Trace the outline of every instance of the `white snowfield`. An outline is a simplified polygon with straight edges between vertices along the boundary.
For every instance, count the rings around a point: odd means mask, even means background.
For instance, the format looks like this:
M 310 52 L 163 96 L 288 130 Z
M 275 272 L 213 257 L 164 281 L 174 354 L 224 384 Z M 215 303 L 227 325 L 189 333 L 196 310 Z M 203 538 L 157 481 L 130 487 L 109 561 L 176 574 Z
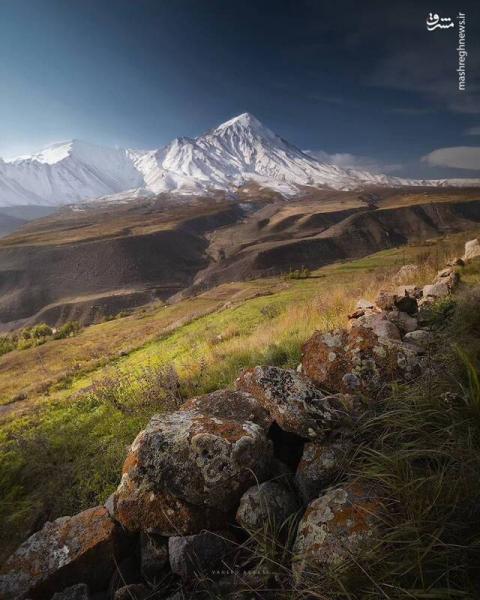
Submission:
M 235 191 L 238 187 L 253 181 L 262 187 L 273 189 L 288 197 L 294 195 L 304 186 L 343 190 L 360 189 L 367 185 L 399 186 L 410 185 L 444 186 L 480 185 L 480 179 L 430 180 L 408 180 L 351 169 L 345 169 L 318 160 L 285 141 L 270 130 L 249 113 L 244 113 L 195 138 L 178 137 L 162 149 L 147 151 L 106 148 L 77 140 L 56 144 L 35 155 L 18 157 L 12 160 L 0 160 L 0 206 L 40 204 L 53 206 L 76 203 L 97 198 L 122 201 L 126 199 L 167 192 L 182 194 L 206 194 L 216 190 Z

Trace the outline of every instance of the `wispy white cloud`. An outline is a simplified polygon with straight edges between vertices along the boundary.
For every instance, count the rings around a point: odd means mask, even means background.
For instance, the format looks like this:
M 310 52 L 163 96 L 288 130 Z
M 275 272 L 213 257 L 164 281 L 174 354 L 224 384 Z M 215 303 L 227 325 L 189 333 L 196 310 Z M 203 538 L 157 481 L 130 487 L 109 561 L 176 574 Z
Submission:
M 314 157 L 321 162 L 334 165 L 343 168 L 348 168 L 368 171 L 375 174 L 386 173 L 392 172 L 401 169 L 402 165 L 395 163 L 390 163 L 382 162 L 374 158 L 362 155 L 357 155 L 350 153 L 336 153 L 330 154 L 321 150 L 307 150 L 306 153 Z
M 449 167 L 459 169 L 480 170 L 480 147 L 473 147 L 461 146 L 459 147 L 449 147 L 437 149 L 422 157 L 422 160 L 432 166 Z

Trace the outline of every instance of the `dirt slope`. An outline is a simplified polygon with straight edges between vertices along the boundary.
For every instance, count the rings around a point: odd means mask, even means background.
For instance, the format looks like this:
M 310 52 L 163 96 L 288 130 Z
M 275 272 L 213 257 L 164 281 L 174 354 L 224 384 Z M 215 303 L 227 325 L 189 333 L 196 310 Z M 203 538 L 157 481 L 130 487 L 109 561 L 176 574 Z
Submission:
M 338 260 L 359 257 L 387 248 L 452 232 L 468 230 L 480 222 L 480 198 L 477 190 L 389 190 L 372 193 L 338 192 L 316 198 L 306 197 L 286 202 L 275 198 L 241 198 L 234 202 L 225 198 L 189 198 L 180 203 L 161 197 L 119 206 L 96 206 L 86 209 L 68 209 L 31 223 L 0 241 L 0 329 L 6 330 L 41 321 L 56 325 L 72 318 L 87 323 L 102 320 L 105 316 L 158 299 L 173 301 L 203 291 L 221 283 L 282 273 L 301 266 L 316 268 Z

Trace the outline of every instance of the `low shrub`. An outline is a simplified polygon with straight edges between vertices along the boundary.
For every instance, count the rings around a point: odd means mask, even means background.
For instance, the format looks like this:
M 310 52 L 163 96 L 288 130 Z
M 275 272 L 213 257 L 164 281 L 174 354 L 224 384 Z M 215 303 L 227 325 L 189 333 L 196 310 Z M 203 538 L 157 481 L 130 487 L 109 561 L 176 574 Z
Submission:
M 16 348 L 16 344 L 14 340 L 10 337 L 8 336 L 0 336 L 0 356 L 1 356 L 15 349 Z
M 57 330 L 54 335 L 54 339 L 62 339 L 76 335 L 81 329 L 80 324 L 76 321 L 68 321 Z

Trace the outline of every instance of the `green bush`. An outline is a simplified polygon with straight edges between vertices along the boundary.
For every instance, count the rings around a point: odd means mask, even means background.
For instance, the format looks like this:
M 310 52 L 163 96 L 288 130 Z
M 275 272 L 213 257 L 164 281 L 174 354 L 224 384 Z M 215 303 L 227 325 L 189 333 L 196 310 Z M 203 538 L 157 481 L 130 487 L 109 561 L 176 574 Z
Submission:
M 0 356 L 9 352 L 15 349 L 16 345 L 12 338 L 8 336 L 0 336 Z
M 306 268 L 307 267 L 303 267 L 300 269 L 290 270 L 288 274 L 285 275 L 285 279 L 306 279 L 310 277 L 311 273 L 310 269 Z
M 30 329 L 30 336 L 35 339 L 39 339 L 48 337 L 52 336 L 52 330 L 46 323 L 41 323 L 34 326 Z
M 81 327 L 78 321 L 68 321 L 57 330 L 54 335 L 54 339 L 62 339 L 76 335 L 80 331 Z

